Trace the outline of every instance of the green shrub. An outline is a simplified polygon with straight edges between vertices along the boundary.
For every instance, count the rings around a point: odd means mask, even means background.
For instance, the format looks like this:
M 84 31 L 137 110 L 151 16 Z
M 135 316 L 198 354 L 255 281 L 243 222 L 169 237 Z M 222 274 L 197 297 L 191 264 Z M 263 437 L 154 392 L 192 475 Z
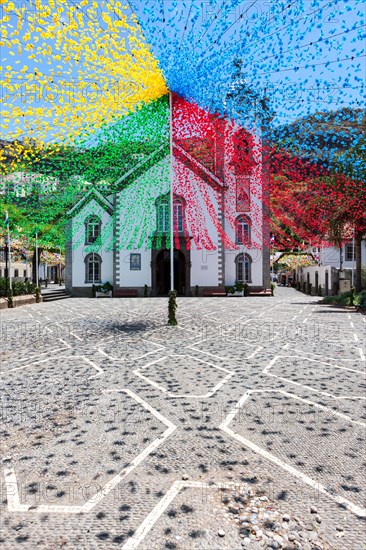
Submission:
M 272 281 L 270 285 L 271 292 L 271 296 L 274 296 L 274 293 L 275 285 Z
M 39 303 L 40 301 L 40 288 L 37 286 L 35 286 L 35 293 L 36 303 Z
M 354 306 L 355 291 L 354 287 L 351 287 L 349 302 L 349 304 L 350 306 Z
M 351 291 L 344 293 L 341 295 L 332 296 L 328 296 L 324 297 L 322 303 L 327 304 L 351 305 L 359 305 L 366 302 L 366 291 L 362 291 L 362 292 L 358 294 L 354 294 L 351 289 Z
M 245 283 L 244 286 L 244 296 L 249 296 L 250 291 L 249 290 L 249 285 Z
M 0 278 L 0 295 L 3 296 L 7 296 L 6 287 L 6 278 Z M 9 286 L 9 278 L 8 280 L 8 288 Z
M 366 290 L 363 290 L 363 291 L 355 296 L 355 300 L 354 301 L 355 305 L 366 305 Z
M 17 280 L 12 280 L 12 297 L 21 295 L 34 294 L 36 285 L 30 282 L 21 281 Z M 7 296 L 6 289 L 6 278 L 0 278 L 0 296 Z M 9 286 L 10 282 L 8 278 L 8 290 L 10 290 Z
M 366 289 L 366 266 L 362 266 L 361 271 L 361 287 L 363 290 Z

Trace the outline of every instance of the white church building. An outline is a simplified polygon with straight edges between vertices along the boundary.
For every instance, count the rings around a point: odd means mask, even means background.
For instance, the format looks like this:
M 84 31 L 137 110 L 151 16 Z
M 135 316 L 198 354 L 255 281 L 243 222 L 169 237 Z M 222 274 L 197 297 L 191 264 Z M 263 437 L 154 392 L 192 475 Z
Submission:
M 149 155 L 138 161 L 134 167 L 116 181 L 110 194 L 93 188 L 70 210 L 67 231 L 66 258 L 66 289 L 73 296 L 92 296 L 92 286 L 109 282 L 113 287 L 113 297 L 143 296 L 147 289 L 147 296 L 165 296 L 170 289 L 170 202 L 171 168 L 173 173 L 174 221 L 174 286 L 179 296 L 209 295 L 224 291 L 225 286 L 231 286 L 239 281 L 248 285 L 251 291 L 260 291 L 270 287 L 270 265 L 268 215 L 267 177 L 263 168 L 262 149 L 259 131 L 244 130 L 233 124 L 222 123 L 226 125 L 222 139 L 210 143 L 208 148 L 210 160 L 203 160 L 185 139 L 175 139 L 171 151 L 168 144 L 164 144 Z M 250 158 L 250 162 L 232 162 L 234 158 Z M 238 156 L 238 143 L 242 150 Z

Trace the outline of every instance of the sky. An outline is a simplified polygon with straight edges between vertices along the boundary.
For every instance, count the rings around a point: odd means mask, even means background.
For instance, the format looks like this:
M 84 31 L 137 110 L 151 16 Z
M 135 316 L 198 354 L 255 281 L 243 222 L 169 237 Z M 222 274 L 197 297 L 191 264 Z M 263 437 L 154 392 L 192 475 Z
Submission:
M 63 4 L 82 15 L 85 24 L 75 30 L 74 42 L 82 41 L 89 32 L 92 55 L 101 55 L 97 48 L 102 44 L 103 58 L 98 69 L 80 71 L 80 63 L 91 55 L 85 46 L 80 48 L 80 60 L 67 59 L 67 50 L 60 48 L 59 60 L 54 58 L 56 49 L 51 38 L 41 38 L 39 29 L 32 32 L 35 47 L 53 48 L 53 55 L 38 54 L 31 60 L 32 50 L 24 48 L 28 22 L 18 32 L 18 46 L 7 47 L 6 41 L 1 48 L 3 76 L 9 66 L 12 81 L 22 81 L 23 75 L 38 71 L 45 75 L 53 75 L 52 100 L 43 93 L 36 100 L 23 88 L 13 94 L 12 106 L 9 110 L 9 85 L 2 85 L 3 110 L 9 121 L 2 130 L 1 139 L 11 139 L 15 128 L 29 117 L 33 134 L 45 135 L 51 141 L 70 130 L 72 134 L 79 125 L 82 137 L 103 121 L 107 124 L 131 111 L 140 99 L 153 100 L 166 91 L 159 75 L 159 70 L 167 88 L 209 110 L 222 113 L 226 107 L 223 99 L 229 88 L 234 70 L 233 61 L 237 57 L 243 61 L 242 78 L 258 97 L 268 96 L 274 114 L 273 125 L 280 125 L 314 112 L 334 110 L 344 107 L 365 107 L 366 56 L 365 45 L 365 0 L 299 0 L 282 2 L 277 0 L 129 0 L 121 3 L 121 10 L 127 17 L 129 28 L 119 27 L 119 36 L 109 42 L 107 12 L 114 21 L 119 18 L 116 2 L 112 2 L 113 9 L 108 8 L 104 0 L 94 3 L 94 10 L 90 11 L 91 0 L 65 0 Z M 34 0 L 5 1 L 9 9 L 4 14 L 9 19 L 2 23 L 7 34 L 16 28 L 18 20 L 17 9 L 24 8 L 23 16 L 31 21 L 36 10 Z M 68 105 L 69 113 L 55 117 L 53 113 L 60 107 L 62 92 L 57 96 L 57 88 L 63 88 L 66 81 L 73 90 Z M 131 28 L 136 25 L 134 13 L 142 30 L 141 40 L 152 55 L 140 54 L 142 46 L 131 40 Z M 123 48 L 127 57 L 135 51 L 134 63 L 124 73 Z M 14 105 L 23 114 L 20 123 L 15 122 Z M 83 82 L 85 102 L 81 101 L 78 92 Z M 67 24 L 66 9 L 59 18 Z M 120 50 L 117 58 L 114 49 L 117 43 Z M 139 86 L 143 86 L 143 93 L 136 91 Z M 241 117 L 233 110 L 229 115 Z M 141 67 L 135 59 L 143 59 Z M 155 58 L 157 65 L 150 70 Z M 116 85 L 116 93 L 109 92 Z M 58 123 L 61 131 L 54 131 Z M 51 0 L 42 0 L 45 5 Z M 47 20 L 42 27 L 47 28 Z
M 203 103 L 217 100 L 233 72 L 232 61 L 235 55 L 243 59 L 243 71 L 246 81 L 254 90 L 269 95 L 276 115 L 275 123 L 290 122 L 300 116 L 322 110 L 334 110 L 343 106 L 365 107 L 366 57 L 361 57 L 365 52 L 365 2 L 323 1 L 251 1 L 219 0 L 210 2 L 160 1 L 139 2 L 135 0 L 129 3 L 135 9 L 147 40 L 151 43 L 170 87 L 183 94 L 191 94 Z

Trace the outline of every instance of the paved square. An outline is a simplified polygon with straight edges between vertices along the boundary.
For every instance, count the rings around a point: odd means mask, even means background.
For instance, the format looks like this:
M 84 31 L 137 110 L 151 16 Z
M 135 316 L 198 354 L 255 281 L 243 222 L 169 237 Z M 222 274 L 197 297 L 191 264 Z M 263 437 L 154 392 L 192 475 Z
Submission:
M 268 497 L 271 509 L 297 516 L 305 523 L 311 521 L 310 506 L 317 506 L 319 521 L 302 548 L 316 548 L 315 531 L 328 548 L 360 550 L 366 545 L 365 510 L 365 430 L 366 420 L 365 339 L 366 327 L 365 316 L 317 303 L 318 298 L 306 296 L 292 289 L 277 288 L 275 297 L 178 299 L 178 327 L 166 326 L 167 299 L 71 299 L 2 311 L 1 412 L 1 541 L 3 548 L 79 548 L 202 549 L 271 548 L 269 538 L 244 535 L 230 513 L 224 513 L 219 505 L 221 490 L 237 485 Z

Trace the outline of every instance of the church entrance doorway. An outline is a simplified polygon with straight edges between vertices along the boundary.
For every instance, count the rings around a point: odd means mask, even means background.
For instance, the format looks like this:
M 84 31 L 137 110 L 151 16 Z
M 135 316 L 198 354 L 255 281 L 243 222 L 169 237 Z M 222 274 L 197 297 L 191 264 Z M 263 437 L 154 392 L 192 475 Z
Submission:
M 170 250 L 164 249 L 159 251 L 156 257 L 156 294 L 159 296 L 167 295 L 170 289 Z M 178 295 L 186 295 L 187 286 L 186 275 L 186 259 L 184 254 L 179 250 L 174 250 L 174 289 L 177 291 Z

